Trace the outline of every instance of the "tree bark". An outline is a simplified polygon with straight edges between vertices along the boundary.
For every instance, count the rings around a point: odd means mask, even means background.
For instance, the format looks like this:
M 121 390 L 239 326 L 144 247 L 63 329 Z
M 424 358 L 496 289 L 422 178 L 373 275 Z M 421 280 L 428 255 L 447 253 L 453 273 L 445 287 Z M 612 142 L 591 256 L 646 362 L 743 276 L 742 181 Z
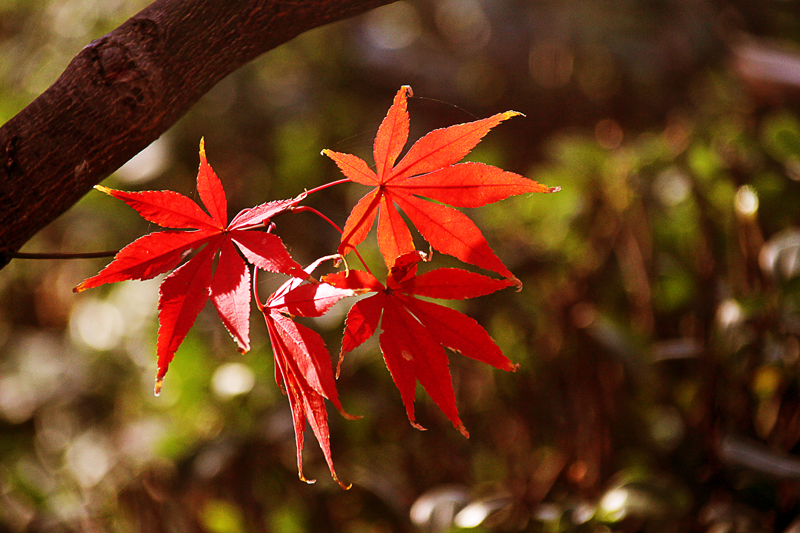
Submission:
M 227 75 L 254 58 L 308 30 L 394 1 L 386 0 L 158 0 L 111 32 L 89 44 L 75 57 L 54 84 L 0 129 L 0 269 L 10 260 L 6 254 L 16 252 L 34 234 L 73 205 L 89 190 L 166 131 L 204 94 Z

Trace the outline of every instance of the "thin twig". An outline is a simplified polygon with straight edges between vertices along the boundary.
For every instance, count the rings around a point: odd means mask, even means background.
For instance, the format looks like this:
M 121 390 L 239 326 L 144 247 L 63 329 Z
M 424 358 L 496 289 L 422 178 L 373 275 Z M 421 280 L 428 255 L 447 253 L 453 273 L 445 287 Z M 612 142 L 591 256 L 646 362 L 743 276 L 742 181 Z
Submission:
M 8 252 L 2 255 L 6 257 L 14 259 L 85 259 L 111 257 L 115 256 L 120 250 L 113 250 L 111 251 L 76 253 L 38 253 Z
M 299 206 L 292 208 L 292 212 L 302 212 L 304 211 L 313 213 L 320 217 L 327 222 L 332 226 L 341 234 L 343 234 L 343 230 L 326 216 L 322 213 L 314 208 L 307 206 Z M 355 247 L 353 247 L 352 250 L 356 255 L 368 273 L 372 275 L 372 273 L 363 258 Z M 345 256 L 341 256 L 343 260 Z M 349 268 L 346 269 L 349 271 Z
M 308 195 L 312 194 L 336 185 L 352 182 L 347 178 L 342 179 L 338 180 L 321 185 L 317 187 L 306 192 L 307 196 Z

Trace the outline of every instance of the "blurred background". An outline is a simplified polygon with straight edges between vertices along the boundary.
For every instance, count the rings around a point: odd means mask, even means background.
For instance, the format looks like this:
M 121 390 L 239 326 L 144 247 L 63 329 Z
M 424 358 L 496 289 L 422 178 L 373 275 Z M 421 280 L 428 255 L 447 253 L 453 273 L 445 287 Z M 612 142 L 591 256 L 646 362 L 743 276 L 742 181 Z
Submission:
M 113 189 L 173 189 L 194 198 L 200 137 L 229 197 L 230 214 L 264 201 L 286 198 L 340 177 L 324 147 L 371 159 L 372 139 L 399 86 L 412 85 L 411 136 L 512 109 L 526 114 L 496 127 L 469 157 L 563 188 L 558 194 L 519 197 L 470 212 L 500 257 L 525 285 L 522 292 L 505 291 L 457 305 L 483 324 L 520 371 L 510 375 L 452 354 L 451 367 L 459 409 L 472 438 L 465 440 L 420 390 L 417 419 L 428 431 L 412 429 L 374 341 L 348 356 L 338 383 L 343 405 L 363 420 L 347 421 L 331 411 L 332 452 L 339 476 L 355 486 L 345 493 L 330 478 L 315 440 L 307 433 L 306 476 L 319 478 L 312 487 L 298 481 L 289 404 L 274 382 L 272 355 L 260 317 L 252 315 L 253 351 L 241 357 L 211 307 L 206 308 L 176 355 L 160 398 L 154 398 L 157 281 L 122 283 L 74 295 L 71 288 L 103 267 L 108 260 L 14 261 L 0 272 L 0 531 L 339 532 L 355 533 L 473 531 L 588 532 L 799 532 L 800 501 L 800 3 L 795 0 L 662 0 L 656 1 L 408 0 L 305 34 L 238 71 L 215 87 L 179 123 L 104 183 Z M 0 4 L 0 119 L 3 123 L 48 87 L 80 49 L 147 5 L 141 0 L 2 0 Z M 155 228 L 122 203 L 94 191 L 25 246 L 27 253 L 114 250 Z M 309 214 L 277 218 L 277 231 L 301 264 L 336 251 L 337 234 Z M 365 188 L 354 185 L 331 188 L 307 201 L 340 224 Z M 316 323 L 335 358 L 340 342 L 345 305 Z M 263 274 L 263 298 L 281 277 Z M 375 249 L 362 249 L 374 269 L 381 264 Z M 440 255 L 432 266 L 456 265 Z

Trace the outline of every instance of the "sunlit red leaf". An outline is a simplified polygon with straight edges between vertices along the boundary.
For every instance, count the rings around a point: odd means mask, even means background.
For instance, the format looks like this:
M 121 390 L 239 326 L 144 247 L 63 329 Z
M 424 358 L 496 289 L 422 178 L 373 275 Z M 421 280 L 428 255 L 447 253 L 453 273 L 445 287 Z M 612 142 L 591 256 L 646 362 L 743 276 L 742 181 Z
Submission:
M 271 308 L 293 316 L 314 317 L 319 317 L 326 313 L 332 306 L 344 297 L 353 295 L 352 290 L 343 295 L 342 290 L 323 283 L 306 283 L 297 287 L 287 294 L 270 300 Z
M 444 347 L 505 371 L 514 371 L 517 367 L 507 359 L 485 330 L 474 320 L 452 309 L 416 298 L 420 296 L 453 299 L 464 299 L 489 294 L 514 284 L 512 280 L 491 278 L 479 274 L 451 268 L 438 269 L 416 277 L 416 266 L 425 256 L 415 251 L 396 258 L 385 287 L 369 273 L 354 270 L 329 275 L 322 278 L 325 282 L 342 289 L 350 289 L 358 292 L 367 291 L 376 293 L 354 304 L 346 319 L 341 356 L 362 344 L 380 330 L 379 342 L 385 362 L 400 393 L 409 419 L 414 427 L 419 427 L 415 419 L 414 402 L 416 383 L 420 383 L 457 429 L 468 436 L 458 414 Z
M 455 164 L 470 152 L 490 130 L 501 122 L 519 114 L 513 111 L 497 114 L 489 118 L 432 131 L 417 141 L 399 163 L 395 162 L 407 140 L 409 128 L 407 100 L 411 88 L 403 86 L 398 92 L 376 136 L 373 155 L 377 169 L 373 172 L 364 161 L 352 155 L 325 150 L 324 154 L 331 158 L 350 181 L 376 187 L 358 203 L 348 219 L 342 235 L 339 252 L 345 254 L 362 242 L 371 228 L 378 210 L 378 242 L 386 265 L 390 268 L 397 257 L 414 249 L 410 232 L 394 205 L 399 206 L 434 249 L 508 278 L 514 277 L 491 249 L 480 231 L 466 216 L 452 208 L 426 200 L 422 197 L 456 207 L 479 207 L 519 194 L 541 192 L 555 192 L 559 188 L 549 188 L 527 178 L 486 165 L 475 163 Z
M 379 181 L 377 176 L 369 167 L 366 162 L 354 155 L 339 153 L 328 150 L 323 150 L 323 154 L 328 156 L 334 161 L 345 176 L 353 182 L 370 186 L 377 185 Z
M 428 260 L 428 256 L 419 250 L 412 253 L 406 253 L 396 259 L 390 270 L 390 274 L 388 282 L 392 284 L 399 284 L 417 275 L 417 268 L 420 262 Z
M 122 249 L 110 264 L 97 275 L 84 281 L 75 288 L 76 292 L 108 283 L 136 279 L 148 279 L 177 267 L 184 257 L 206 245 L 192 258 L 164 279 L 160 289 L 159 316 L 157 392 L 177 349 L 184 339 L 209 296 L 221 319 L 242 352 L 249 350 L 250 290 L 250 272 L 239 252 L 258 268 L 304 278 L 308 276 L 290 256 L 279 237 L 265 231 L 254 231 L 270 225 L 270 217 L 294 207 L 305 195 L 293 199 L 267 203 L 241 212 L 227 228 L 227 202 L 221 182 L 207 161 L 202 139 L 196 189 L 209 215 L 189 197 L 170 191 L 123 192 L 98 186 L 99 190 L 124 201 L 149 221 L 160 225 L 192 231 L 161 231 L 144 236 Z M 213 268 L 214 259 L 219 254 L 217 266 Z
M 377 330 L 380 321 L 382 310 L 385 304 L 383 293 L 381 292 L 371 297 L 366 298 L 355 303 L 347 314 L 345 330 L 342 343 L 342 347 L 337 367 L 337 376 L 340 374 L 342 362 L 345 354 L 353 350 L 371 338 Z
M 333 479 L 343 487 L 348 488 L 338 478 L 333 465 L 330 444 L 327 413 L 323 399 L 328 399 L 345 417 L 354 418 L 345 413 L 339 400 L 332 369 L 330 355 L 320 335 L 294 321 L 285 314 L 290 313 L 300 316 L 320 316 L 338 301 L 355 293 L 352 289 L 334 287 L 325 283 L 307 282 L 294 277 L 285 283 L 260 307 L 265 319 L 276 362 L 276 380 L 289 399 L 295 432 L 299 477 L 305 481 L 302 460 L 304 441 L 303 435 L 306 423 L 310 425 L 319 443 Z M 305 270 L 309 275 L 318 264 L 322 258 Z

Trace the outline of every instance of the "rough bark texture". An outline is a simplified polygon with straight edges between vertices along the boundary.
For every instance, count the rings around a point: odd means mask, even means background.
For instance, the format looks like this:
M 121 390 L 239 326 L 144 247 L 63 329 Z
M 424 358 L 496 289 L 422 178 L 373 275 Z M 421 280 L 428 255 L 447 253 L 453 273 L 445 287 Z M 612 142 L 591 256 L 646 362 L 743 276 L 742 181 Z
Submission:
M 215 1 L 193 0 L 158 0 L 113 31 L 89 44 L 73 59 L 56 83 L 0 129 L 0 269 L 8 263 L 7 253 L 16 251 L 33 235 L 76 202 L 95 185 L 162 134 L 220 80 L 250 60 L 312 28 L 364 12 L 394 0 L 233 0 Z

